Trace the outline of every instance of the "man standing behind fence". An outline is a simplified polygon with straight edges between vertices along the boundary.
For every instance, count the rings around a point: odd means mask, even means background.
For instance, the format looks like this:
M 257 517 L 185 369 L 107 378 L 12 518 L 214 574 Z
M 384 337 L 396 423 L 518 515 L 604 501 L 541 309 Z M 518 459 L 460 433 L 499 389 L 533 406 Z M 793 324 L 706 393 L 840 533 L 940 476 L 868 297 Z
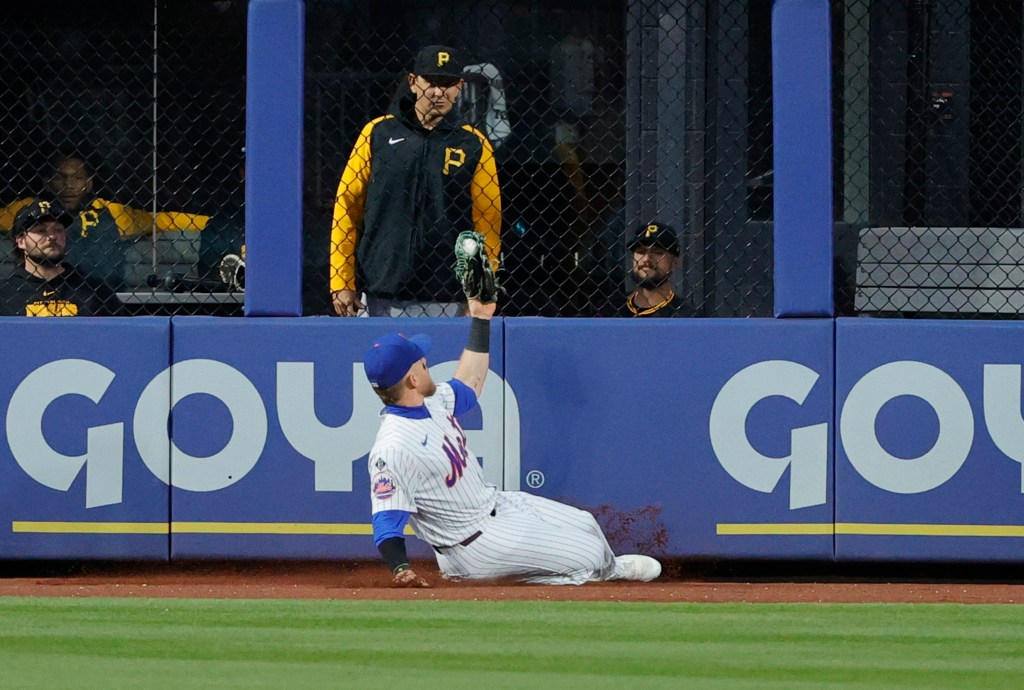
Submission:
M 451 253 L 456 237 L 465 230 L 475 230 L 484 237 L 488 254 L 496 263 L 500 253 L 501 201 L 493 148 L 481 131 L 458 121 L 453 106 L 463 86 L 461 58 L 453 48 L 434 45 L 421 49 L 407 78 L 409 93 L 399 98 L 391 112 L 364 125 L 343 172 L 336 197 L 331 237 L 331 292 L 334 309 L 340 316 L 356 316 L 364 307 L 370 316 L 455 316 L 463 309 L 462 291 L 451 270 Z

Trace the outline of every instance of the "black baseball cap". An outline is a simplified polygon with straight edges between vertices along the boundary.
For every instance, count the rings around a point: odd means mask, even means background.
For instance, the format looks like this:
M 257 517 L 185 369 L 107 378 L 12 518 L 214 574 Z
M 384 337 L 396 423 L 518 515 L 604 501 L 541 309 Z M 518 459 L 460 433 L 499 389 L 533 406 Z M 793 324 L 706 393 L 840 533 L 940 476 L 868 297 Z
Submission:
M 67 212 L 59 202 L 53 201 L 35 200 L 18 211 L 15 216 L 12 228 L 12 235 L 16 236 L 25 232 L 38 223 L 48 220 L 54 220 L 60 223 L 66 228 L 74 221 L 71 214 Z
M 680 256 L 680 247 L 677 233 L 671 226 L 654 221 L 639 228 L 627 247 L 631 250 L 640 245 L 659 247 L 676 256 Z
M 421 49 L 416 57 L 413 68 L 412 73 L 424 77 L 443 77 L 453 79 L 462 78 L 463 64 L 459 53 L 452 47 L 441 45 L 431 45 Z

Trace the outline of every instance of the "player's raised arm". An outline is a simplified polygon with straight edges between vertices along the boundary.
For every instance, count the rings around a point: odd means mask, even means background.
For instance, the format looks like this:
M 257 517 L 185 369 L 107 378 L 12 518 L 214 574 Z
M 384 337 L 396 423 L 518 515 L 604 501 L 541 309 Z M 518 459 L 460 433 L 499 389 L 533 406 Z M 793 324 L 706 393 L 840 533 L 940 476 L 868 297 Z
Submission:
M 501 289 L 490 261 L 484 237 L 475 231 L 464 231 L 457 237 L 454 250 L 456 260 L 454 268 L 456 278 L 461 285 L 467 299 L 468 313 L 472 320 L 467 346 L 458 363 L 454 377 L 471 388 L 479 398 L 489 366 L 489 344 L 490 322 L 495 313 L 498 295 Z
M 496 302 L 484 303 L 471 297 L 468 301 L 468 311 L 472 319 L 468 341 L 458 363 L 454 377 L 471 388 L 479 398 L 489 366 L 489 345 L 490 321 L 496 311 Z

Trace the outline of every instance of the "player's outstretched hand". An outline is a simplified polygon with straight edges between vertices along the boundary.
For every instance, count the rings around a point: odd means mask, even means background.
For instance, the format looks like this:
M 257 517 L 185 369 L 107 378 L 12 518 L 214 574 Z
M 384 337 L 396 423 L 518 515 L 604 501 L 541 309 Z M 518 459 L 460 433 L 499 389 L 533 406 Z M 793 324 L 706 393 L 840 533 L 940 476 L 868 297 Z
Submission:
M 485 303 L 475 298 L 470 298 L 467 302 L 467 313 L 472 317 L 490 320 L 495 313 L 497 305 L 496 302 Z
M 430 584 L 411 569 L 404 569 L 393 576 L 393 584 L 398 587 L 404 587 L 409 588 L 413 587 L 424 588 L 429 588 Z
M 491 303 L 496 301 L 502 289 L 494 268 L 488 255 L 484 237 L 475 231 L 464 231 L 457 237 L 454 249 L 455 261 L 453 268 L 456 279 L 462 287 L 465 296 L 470 300 L 476 299 L 484 303 Z

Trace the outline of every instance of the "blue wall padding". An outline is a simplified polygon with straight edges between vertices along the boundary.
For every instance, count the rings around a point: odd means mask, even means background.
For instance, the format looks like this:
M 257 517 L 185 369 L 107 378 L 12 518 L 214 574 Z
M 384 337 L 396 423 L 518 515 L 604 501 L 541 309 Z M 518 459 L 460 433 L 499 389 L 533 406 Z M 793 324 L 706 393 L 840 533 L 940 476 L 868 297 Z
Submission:
M 611 320 L 519 318 L 493 321 L 491 370 L 479 408 L 462 419 L 463 427 L 489 481 L 588 508 L 598 515 L 616 549 L 687 558 L 1024 562 L 1021 328 L 1016 323 L 830 319 Z M 361 364 L 369 343 L 387 332 L 426 333 L 435 341 L 428 358 L 436 380 L 452 377 L 467 336 L 467 319 L 136 318 L 128 319 L 0 319 L 6 362 L 0 377 L 0 559 L 374 558 L 370 527 L 368 454 L 379 425 L 380 402 L 366 381 Z M 413 538 L 410 553 L 429 558 L 429 547 Z
M 826 427 L 832 415 L 832 320 L 781 321 L 768 319 L 736 320 L 559 320 L 524 318 L 506 320 L 506 372 L 518 403 L 521 440 L 521 473 L 525 489 L 582 507 L 604 510 L 611 522 L 636 521 L 612 545 L 620 550 L 641 548 L 663 527 L 664 553 L 688 557 L 754 557 L 832 559 L 831 462 Z M 720 390 L 733 375 L 756 363 L 785 359 L 814 382 L 802 405 L 778 395 L 765 397 L 726 431 L 731 438 L 746 435 L 752 446 L 765 456 L 782 457 L 789 453 L 793 429 L 812 426 L 822 433 L 812 469 L 814 505 L 791 509 L 791 469 L 780 470 L 772 493 L 751 490 L 731 476 L 717 459 L 709 436 L 709 418 Z M 785 529 L 794 523 L 814 525 L 783 538 L 753 534 L 761 529 Z M 743 462 L 747 475 L 772 461 Z M 726 525 L 736 525 L 736 534 L 720 534 Z
M 300 0 L 251 0 L 248 10 L 246 106 L 246 290 L 244 311 L 247 316 L 302 316 L 302 172 L 304 18 L 304 3 Z
M 174 409 L 175 446 L 195 457 L 211 457 L 233 443 L 242 457 L 246 442 L 257 443 L 261 423 L 265 423 L 265 439 L 245 463 L 221 455 L 209 472 L 197 466 L 172 489 L 172 520 L 181 526 L 173 535 L 172 558 L 292 558 L 339 559 L 377 555 L 370 533 L 370 479 L 366 458 L 378 430 L 381 404 L 363 375 L 363 354 L 373 341 L 388 332 L 425 333 L 434 341 L 428 360 L 438 381 L 447 379 L 436 365 L 458 359 L 467 339 L 467 319 L 265 319 L 251 320 L 184 317 L 174 319 L 174 362 L 216 362 L 208 373 L 199 372 L 198 385 L 217 388 L 223 379 L 229 388 L 248 388 L 237 402 L 239 419 L 209 393 L 184 398 Z M 489 434 L 502 438 L 501 379 L 494 377 L 492 389 L 498 404 L 490 406 Z M 230 533 L 232 523 L 293 526 L 293 533 Z M 491 331 L 495 347 L 490 369 L 502 374 L 502 321 L 496 320 Z M 481 414 L 476 411 L 463 420 L 468 435 L 480 428 Z M 412 539 L 409 550 L 413 557 L 432 553 L 421 541 Z M 500 478 L 502 458 L 491 454 L 483 463 L 499 463 L 495 475 Z M 479 454 L 486 448 L 470 437 L 470 447 Z M 247 412 L 246 399 L 263 409 Z M 310 386 L 300 382 L 307 375 Z
M 1024 522 L 1022 518 L 1022 466 L 1024 446 L 1020 380 L 1022 333 L 1019 323 L 838 319 L 836 339 L 836 547 L 838 560 L 973 561 L 1024 561 Z
M 0 559 L 168 559 L 169 490 L 142 461 L 137 447 L 145 443 L 153 458 L 169 441 L 159 419 L 137 438 L 132 417 L 142 390 L 169 364 L 170 320 L 156 317 L 77 319 L 29 318 L 0 318 L 0 339 L 4 344 L 4 365 L 0 379 L 0 411 L 6 424 L 0 448 Z M 109 435 L 105 440 L 94 431 L 105 428 Z M 166 397 L 166 391 L 152 390 L 153 395 Z
M 776 0 L 772 12 L 772 38 L 774 157 L 774 314 L 779 317 L 833 316 L 833 250 L 830 30 L 830 14 L 828 0 Z

